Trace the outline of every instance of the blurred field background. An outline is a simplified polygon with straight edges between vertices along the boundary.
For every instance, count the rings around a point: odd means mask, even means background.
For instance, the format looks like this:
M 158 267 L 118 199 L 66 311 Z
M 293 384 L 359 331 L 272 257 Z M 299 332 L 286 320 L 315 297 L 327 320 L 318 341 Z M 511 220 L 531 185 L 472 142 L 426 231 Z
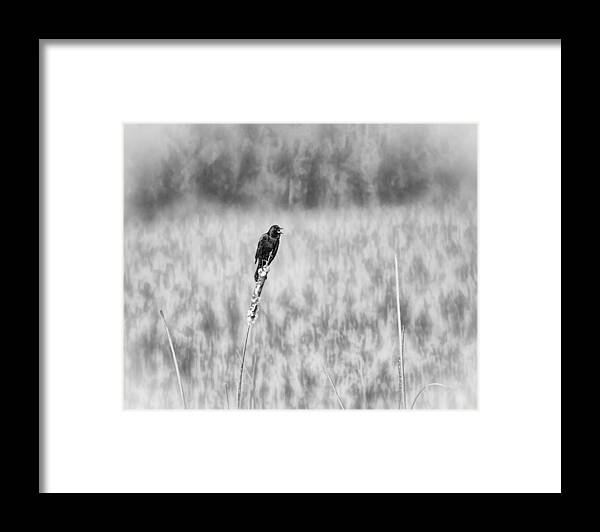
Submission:
M 253 283 L 254 257 L 258 237 L 275 223 L 286 229 L 262 295 L 257 321 L 251 330 L 246 357 L 243 408 L 340 408 L 323 368 L 329 373 L 346 408 L 399 408 L 397 368 L 398 344 L 394 255 L 398 255 L 403 323 L 406 328 L 405 363 L 408 403 L 425 384 L 439 381 L 452 389 L 431 389 L 420 398 L 414 408 L 477 408 L 477 265 L 476 126 L 264 125 L 125 126 L 125 224 L 124 275 L 125 401 L 126 408 L 178 408 L 182 406 L 168 342 L 158 311 L 163 310 L 172 335 L 188 408 L 234 408 L 248 308 Z

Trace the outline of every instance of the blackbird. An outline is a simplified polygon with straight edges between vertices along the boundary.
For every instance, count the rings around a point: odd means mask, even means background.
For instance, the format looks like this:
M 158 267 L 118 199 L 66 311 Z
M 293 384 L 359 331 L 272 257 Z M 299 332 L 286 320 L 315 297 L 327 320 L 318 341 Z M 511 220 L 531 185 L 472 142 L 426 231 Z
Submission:
M 259 277 L 258 276 L 259 269 L 266 265 L 270 265 L 278 251 L 280 236 L 283 232 L 282 228 L 277 225 L 272 225 L 267 233 L 263 234 L 259 240 L 255 256 L 255 263 L 258 265 L 254 277 L 256 283 Z

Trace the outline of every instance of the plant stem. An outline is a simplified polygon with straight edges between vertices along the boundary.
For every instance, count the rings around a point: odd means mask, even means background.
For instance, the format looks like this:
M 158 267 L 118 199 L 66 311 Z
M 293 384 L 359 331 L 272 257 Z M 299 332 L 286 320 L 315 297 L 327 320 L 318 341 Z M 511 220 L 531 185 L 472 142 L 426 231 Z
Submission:
M 424 386 L 415 397 L 412 402 L 411 407 L 411 409 L 414 409 L 415 404 L 422 394 L 430 387 L 436 387 L 434 386 L 445 388 L 450 388 L 450 387 L 443 384 L 438 383 L 434 382 L 435 383 L 430 383 Z
M 176 357 L 171 337 L 162 309 L 159 312 L 163 322 L 166 332 L 172 355 L 177 377 L 179 388 L 180 393 L 183 404 L 184 409 L 187 408 L 181 380 L 180 374 Z
M 251 376 L 247 368 L 247 367 L 244 366 L 244 370 L 246 375 L 250 380 Z M 237 357 L 239 360 L 241 364 L 242 358 L 242 357 L 239 353 Z
M 407 384 L 405 374 L 404 353 L 405 355 L 405 345 L 406 327 L 402 325 L 402 371 L 403 393 L 403 397 L 404 409 L 407 405 Z
M 251 326 L 251 322 L 249 322 L 248 325 L 244 343 L 244 346 L 243 350 L 240 370 L 240 374 L 237 393 L 237 403 L 238 409 L 241 408 L 241 401 L 243 381 L 243 377 L 245 357 L 247 343 L 250 330 Z
M 258 356 L 256 349 L 253 354 L 252 367 L 252 386 L 250 395 L 248 399 L 248 408 L 250 409 L 254 408 L 255 401 L 256 381 L 257 368 Z
M 323 369 L 335 393 L 339 404 L 342 409 L 346 409 L 345 408 L 342 401 L 340 396 L 330 376 L 325 367 L 323 367 Z
M 398 371 L 399 388 L 401 408 L 406 409 L 406 401 L 405 380 L 404 367 L 403 350 L 404 346 L 402 326 L 401 318 L 400 303 L 399 280 L 397 255 L 395 253 L 395 265 L 396 287 L 397 316 L 398 328 L 399 348 Z

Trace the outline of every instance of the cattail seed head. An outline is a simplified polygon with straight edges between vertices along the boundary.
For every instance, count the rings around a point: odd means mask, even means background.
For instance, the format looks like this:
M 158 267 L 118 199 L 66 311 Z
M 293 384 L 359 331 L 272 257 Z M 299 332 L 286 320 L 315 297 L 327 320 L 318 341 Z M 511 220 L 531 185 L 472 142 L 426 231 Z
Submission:
M 258 310 L 258 306 L 263 287 L 270 269 L 270 266 L 266 265 L 258 270 L 258 281 L 256 281 L 254 288 L 252 292 L 251 301 L 247 315 L 247 319 L 250 324 L 254 323 L 256 319 Z

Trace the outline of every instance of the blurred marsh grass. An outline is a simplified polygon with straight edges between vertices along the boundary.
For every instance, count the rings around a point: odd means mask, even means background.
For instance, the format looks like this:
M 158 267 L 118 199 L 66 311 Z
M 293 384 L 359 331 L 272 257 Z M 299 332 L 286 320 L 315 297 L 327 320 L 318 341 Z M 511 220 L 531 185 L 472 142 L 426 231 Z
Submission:
M 257 408 L 340 408 L 321 368 L 327 367 L 345 408 L 398 408 L 397 368 L 393 354 L 398 352 L 394 259 L 397 253 L 401 312 L 405 335 L 405 387 L 412 394 L 434 380 L 452 386 L 452 393 L 425 393 L 414 408 L 477 408 L 477 243 L 476 206 L 455 205 L 439 207 L 419 206 L 269 212 L 236 208 L 206 208 L 189 215 L 161 216 L 152 223 L 128 220 L 125 226 L 125 347 L 125 407 L 130 408 L 180 408 L 181 399 L 157 309 L 164 309 L 175 344 L 188 408 L 228 408 L 228 390 L 236 390 L 241 358 L 240 344 L 247 326 L 246 313 L 254 280 L 253 259 L 258 238 L 273 222 L 287 228 L 270 271 L 268 288 L 261 297 L 261 317 L 253 327 L 249 343 L 251 385 L 244 387 L 244 403 Z

